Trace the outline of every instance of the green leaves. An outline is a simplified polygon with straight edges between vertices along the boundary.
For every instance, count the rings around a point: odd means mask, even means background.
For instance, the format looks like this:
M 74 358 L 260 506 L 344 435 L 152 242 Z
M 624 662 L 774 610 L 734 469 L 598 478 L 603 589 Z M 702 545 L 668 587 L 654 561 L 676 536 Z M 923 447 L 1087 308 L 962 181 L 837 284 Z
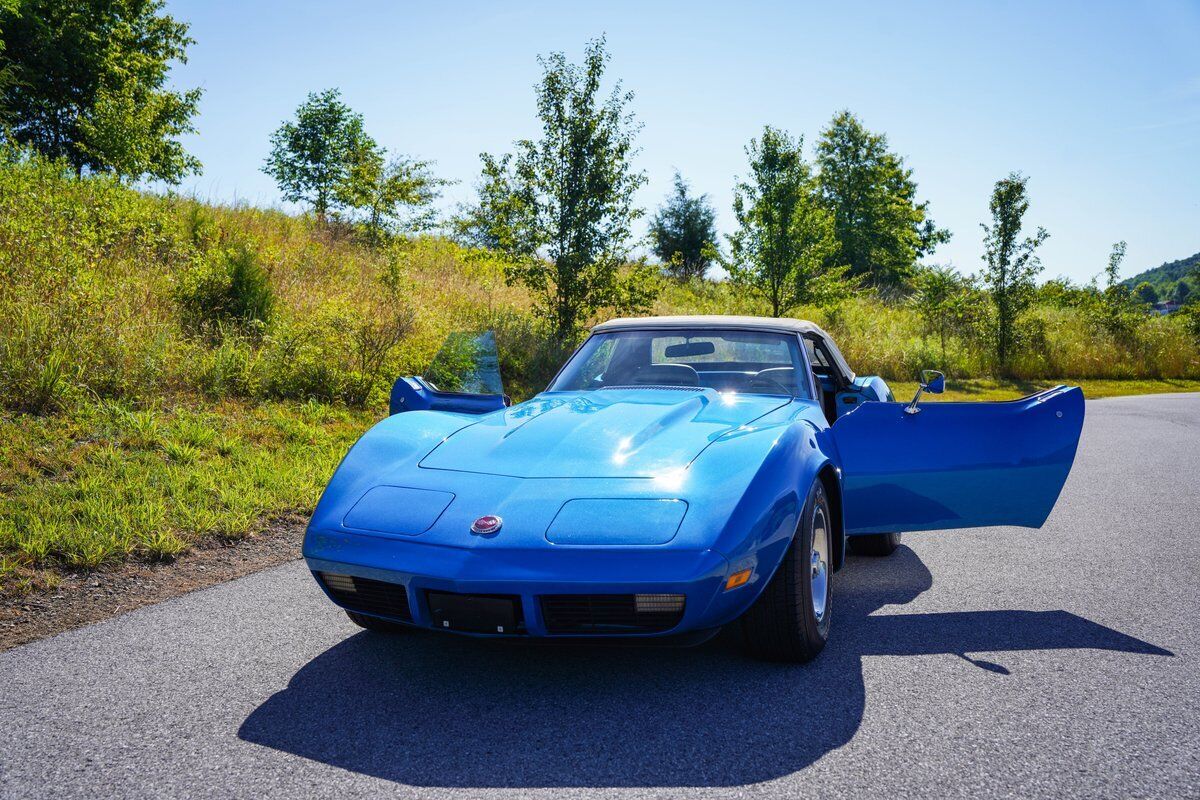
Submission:
M 844 297 L 854 288 L 846 280 L 847 267 L 837 264 L 839 248 L 833 215 L 822 204 L 810 168 L 802 153 L 803 138 L 793 140 L 786 132 L 766 126 L 760 140 L 752 140 L 746 151 L 750 161 L 750 175 L 734 187 L 734 211 L 740 229 L 728 238 L 731 254 L 725 265 L 735 283 L 763 297 L 769 303 L 772 315 L 778 317 L 800 304 L 831 305 Z
M 345 178 L 336 186 L 335 195 L 339 203 L 364 223 L 370 240 L 377 243 L 385 232 L 427 230 L 435 223 L 432 204 L 441 192 L 439 188 L 451 182 L 434 177 L 430 170 L 432 162 L 411 160 L 405 157 L 388 158 L 386 149 L 371 144 L 356 148 L 351 152 Z
M 913 279 L 914 292 L 909 301 L 921 317 L 926 333 L 936 337 L 940 345 L 941 362 L 939 368 L 944 369 L 947 362 L 947 343 L 951 336 L 968 334 L 975 319 L 980 299 L 972 281 L 964 277 L 950 266 L 930 266 L 918 268 Z
M 932 253 L 936 246 L 949 240 L 949 231 L 937 228 L 928 216 L 927 203 L 915 203 L 916 185 L 902 158 L 888 150 L 886 136 L 868 131 L 857 117 L 846 110 L 837 114 L 823 132 L 817 145 L 818 182 L 823 203 L 832 213 L 841 262 L 849 266 L 849 273 L 880 287 L 894 287 L 905 283 L 911 276 L 917 260 Z
M 1138 330 L 1147 318 L 1147 306 L 1141 295 L 1154 291 L 1152 285 L 1144 283 L 1139 287 L 1141 296 L 1120 280 L 1120 266 L 1126 254 L 1126 243 L 1122 241 L 1113 245 L 1104 274 L 1107 283 L 1102 290 L 1094 282 L 1088 295 L 1089 302 L 1082 307 L 1092 324 L 1106 331 L 1123 343 L 1132 344 L 1138 337 Z
M 1035 278 L 1043 269 L 1035 251 L 1050 235 L 1040 226 L 1032 237 L 1021 238 L 1022 220 L 1029 206 L 1026 177 L 1015 172 L 996 183 L 989 205 L 992 216 L 992 225 L 983 224 L 985 247 L 983 281 L 990 291 L 995 313 L 994 333 L 997 359 L 1001 370 L 1007 369 L 1019 336 L 1017 320 L 1033 301 L 1036 291 Z
M 127 83 L 112 90 L 102 86 L 92 107 L 79 121 L 80 142 L 77 147 L 83 156 L 120 176 L 136 178 L 151 176 L 169 183 L 177 183 L 189 174 L 201 171 L 200 161 L 186 152 L 176 137 L 196 131 L 191 121 L 200 97 L 200 90 L 192 90 L 183 94 L 147 91 L 145 86 Z
M 687 184 L 677 171 L 674 178 L 674 190 L 649 224 L 649 232 L 655 255 L 664 262 L 664 271 L 673 278 L 680 280 L 704 277 L 708 267 L 712 263 L 717 237 L 715 222 L 717 213 L 705 195 L 697 197 L 689 195 Z
M 229 248 L 219 248 L 195 255 L 193 264 L 182 276 L 174 291 L 185 329 L 219 342 L 229 330 L 245 334 L 261 333 L 270 319 L 275 299 L 269 275 L 260 264 L 258 254 L 246 244 Z
M 561 52 L 539 59 L 544 74 L 536 88 L 538 116 L 542 124 L 541 139 L 515 141 L 515 154 L 497 158 L 484 153 L 479 206 L 459 222 L 460 233 L 472 241 L 494 247 L 508 257 L 507 279 L 531 289 L 559 337 L 573 338 L 589 315 L 604 307 L 632 311 L 644 308 L 653 292 L 641 266 L 624 271 L 632 222 L 643 213 L 634 205 L 633 196 L 646 177 L 631 167 L 637 125 L 627 107 L 633 96 L 616 85 L 606 99 L 599 93 L 608 58 L 603 38 L 588 43 L 583 64 L 570 64 Z
M 186 60 L 186 48 L 194 42 L 188 35 L 188 26 L 163 13 L 162 0 L 82 0 L 66 3 L 55 0 L 18 0 L 0 5 L 0 25 L 5 45 L 0 51 L 0 105 L 10 117 L 12 139 L 52 158 L 66 160 L 78 175 L 86 171 L 113 173 L 124 179 L 152 178 L 174 183 L 200 169 L 199 161 L 185 152 L 178 137 L 195 131 L 192 124 L 201 94 L 199 89 L 180 92 L 166 88 L 170 62 Z
M 319 219 L 324 220 L 340 186 L 347 181 L 354 155 L 375 148 L 377 144 L 364 133 L 362 115 L 354 112 L 340 100 L 340 90 L 330 89 L 309 95 L 305 102 L 297 108 L 295 120 L 283 123 L 272 135 L 270 152 L 262 171 L 275 178 L 286 201 L 310 203 Z
M 335 209 L 346 213 L 347 217 L 363 222 L 370 240 L 377 243 L 385 232 L 425 230 L 433 225 L 432 203 L 439 195 L 440 187 L 450 183 L 432 176 L 429 161 L 413 161 L 403 157 L 389 158 L 387 151 L 365 132 L 363 118 L 341 101 L 339 89 L 310 94 L 297 110 L 295 120 L 283 123 L 271 137 L 271 151 L 262 170 L 275 179 L 285 199 L 310 204 L 321 222 Z

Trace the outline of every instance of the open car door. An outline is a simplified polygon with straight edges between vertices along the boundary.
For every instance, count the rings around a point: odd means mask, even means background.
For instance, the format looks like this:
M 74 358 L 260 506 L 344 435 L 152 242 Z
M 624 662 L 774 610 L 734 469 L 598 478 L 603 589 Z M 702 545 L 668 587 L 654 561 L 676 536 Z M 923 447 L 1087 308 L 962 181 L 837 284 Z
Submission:
M 1003 402 L 938 402 L 922 404 L 914 414 L 901 402 L 869 402 L 840 418 L 829 430 L 842 461 L 845 528 L 849 534 L 898 532 L 985 526 L 1041 527 L 1053 508 L 1073 463 L 1084 418 L 1084 399 L 1080 388 L 1059 386 L 1018 400 Z

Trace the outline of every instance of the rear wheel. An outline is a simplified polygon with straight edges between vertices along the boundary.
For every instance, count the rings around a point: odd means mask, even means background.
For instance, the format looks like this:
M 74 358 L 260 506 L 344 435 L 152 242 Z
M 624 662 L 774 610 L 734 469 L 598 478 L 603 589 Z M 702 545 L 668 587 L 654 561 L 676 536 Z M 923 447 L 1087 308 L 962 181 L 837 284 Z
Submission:
M 855 555 L 874 557 L 884 557 L 890 555 L 900 546 L 902 533 L 882 533 L 848 537 L 851 550 Z
M 363 628 L 374 632 L 385 633 L 401 633 L 408 632 L 408 626 L 398 623 L 391 622 L 380 618 L 362 614 L 347 610 L 346 614 L 355 624 Z
M 810 489 L 796 533 L 782 563 L 761 596 L 741 619 L 747 651 L 754 656 L 767 660 L 797 663 L 807 662 L 820 653 L 827 640 L 830 627 L 832 591 L 832 516 L 822 483 L 818 479 Z

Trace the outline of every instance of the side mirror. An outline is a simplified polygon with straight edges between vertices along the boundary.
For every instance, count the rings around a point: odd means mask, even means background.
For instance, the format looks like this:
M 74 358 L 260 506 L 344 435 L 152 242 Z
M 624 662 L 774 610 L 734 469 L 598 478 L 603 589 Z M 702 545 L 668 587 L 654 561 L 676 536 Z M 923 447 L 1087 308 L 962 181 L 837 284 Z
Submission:
M 905 407 L 905 413 L 912 415 L 920 412 L 918 402 L 924 392 L 928 392 L 932 394 L 940 394 L 944 392 L 945 386 L 945 377 L 942 372 L 933 370 L 923 370 L 921 374 L 921 380 L 917 391 L 911 403 Z

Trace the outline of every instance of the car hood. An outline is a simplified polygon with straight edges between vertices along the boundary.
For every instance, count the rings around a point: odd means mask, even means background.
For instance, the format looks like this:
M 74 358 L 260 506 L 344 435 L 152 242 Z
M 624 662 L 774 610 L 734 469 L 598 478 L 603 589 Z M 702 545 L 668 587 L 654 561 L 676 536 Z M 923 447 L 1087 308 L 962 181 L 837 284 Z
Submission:
M 524 403 L 490 415 L 451 434 L 420 461 L 420 467 L 526 478 L 655 478 L 686 466 L 709 444 L 730 431 L 746 425 L 790 401 L 780 396 L 718 393 L 710 389 L 637 388 L 593 391 L 544 393 Z

